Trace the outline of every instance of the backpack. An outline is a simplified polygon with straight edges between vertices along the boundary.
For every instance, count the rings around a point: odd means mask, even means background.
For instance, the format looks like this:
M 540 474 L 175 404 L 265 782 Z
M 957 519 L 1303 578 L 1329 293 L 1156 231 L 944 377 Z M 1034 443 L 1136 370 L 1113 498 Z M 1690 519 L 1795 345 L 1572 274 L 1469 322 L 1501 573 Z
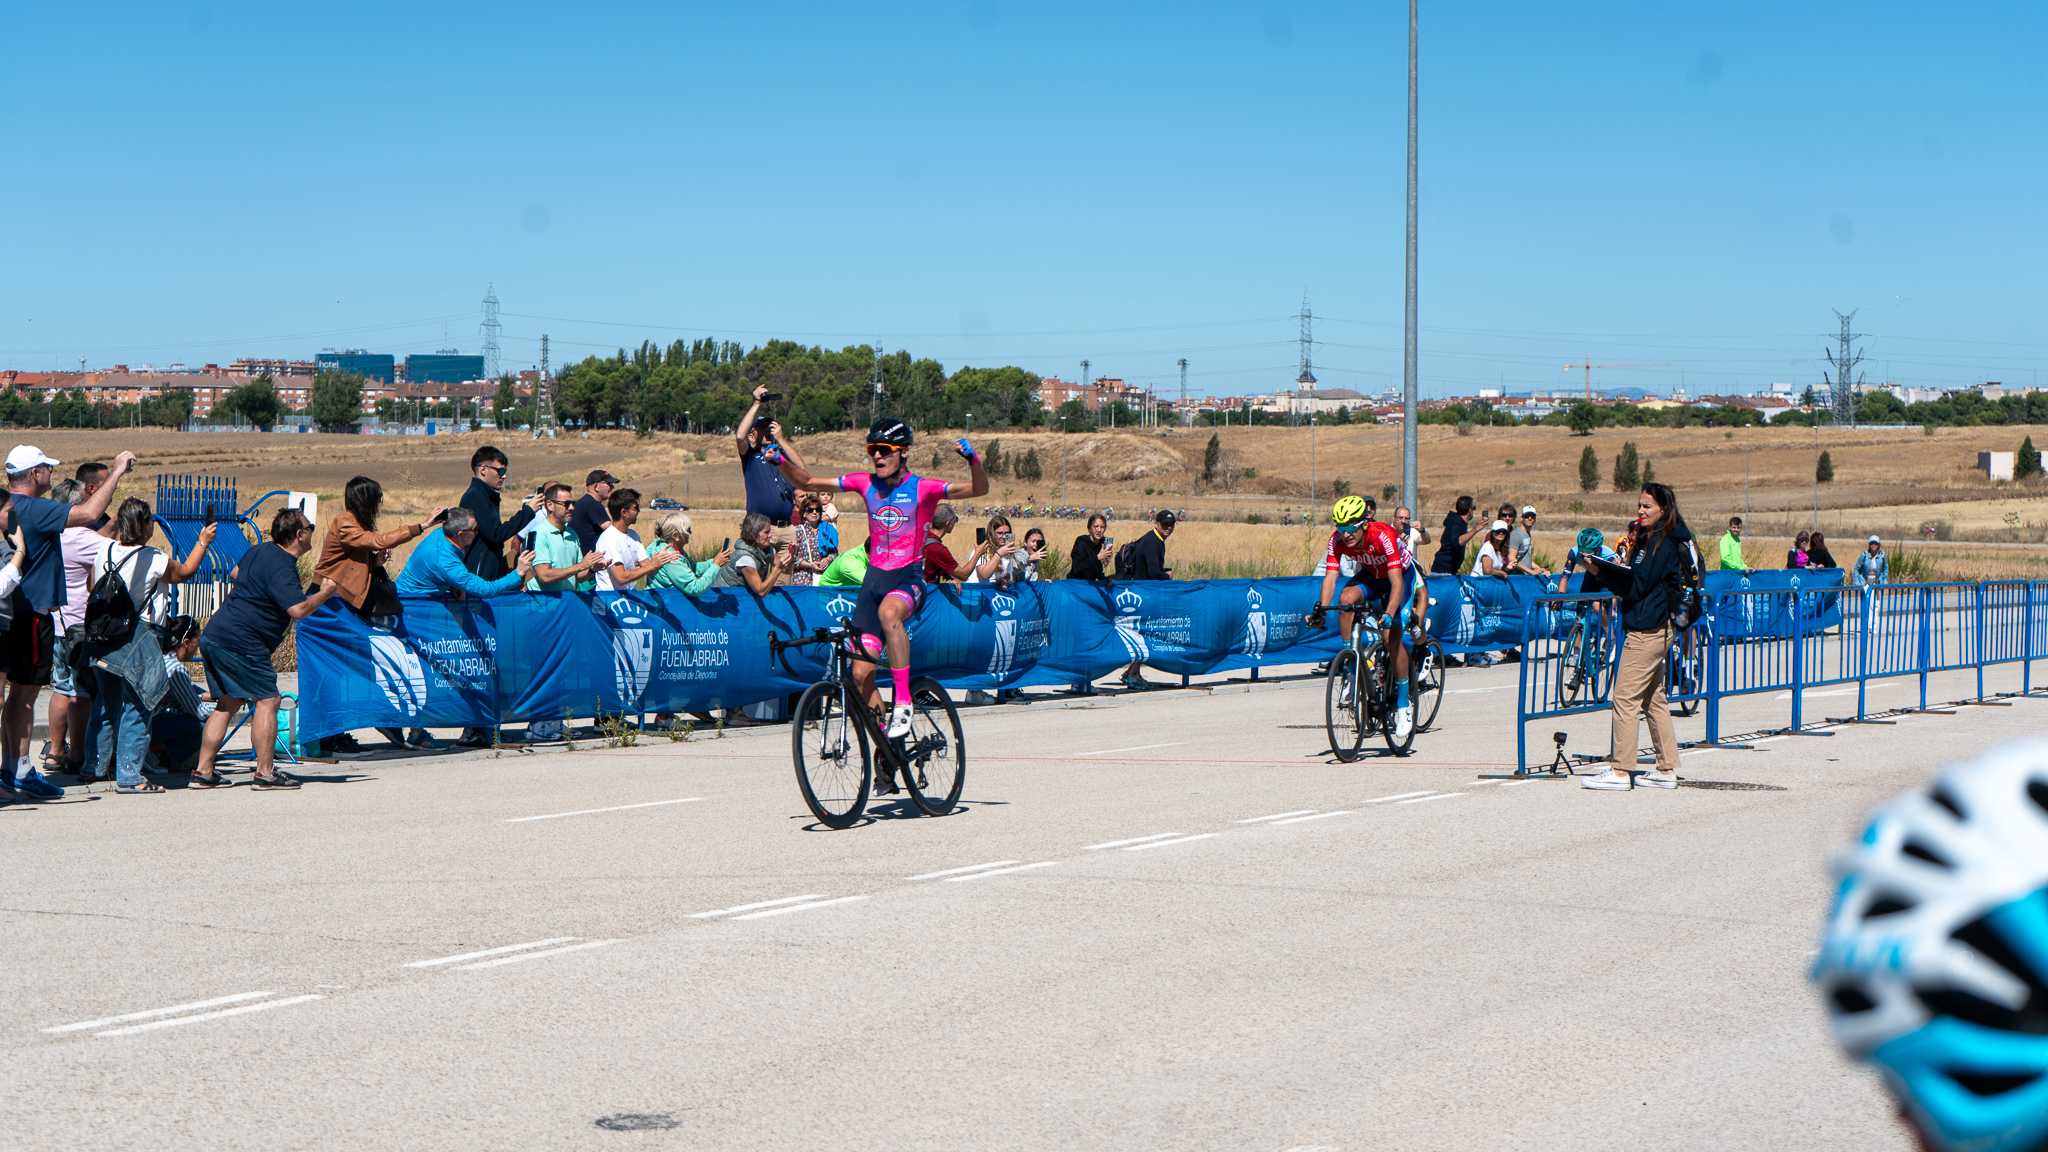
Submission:
M 1703 579 L 1693 540 L 1675 541 L 1680 553 L 1678 587 L 1672 601 L 1671 624 L 1681 633 L 1690 629 L 1703 613 Z
M 1135 541 L 1125 543 L 1118 548 L 1114 556 L 1114 575 L 1116 579 L 1125 580 L 1134 579 L 1136 570 Z
M 92 588 L 88 597 L 81 635 L 81 647 L 87 654 L 102 655 L 112 653 L 127 644 L 134 635 L 139 613 L 126 579 L 121 575 L 121 568 L 138 557 L 155 552 L 153 548 L 139 547 L 118 565 L 109 567 Z

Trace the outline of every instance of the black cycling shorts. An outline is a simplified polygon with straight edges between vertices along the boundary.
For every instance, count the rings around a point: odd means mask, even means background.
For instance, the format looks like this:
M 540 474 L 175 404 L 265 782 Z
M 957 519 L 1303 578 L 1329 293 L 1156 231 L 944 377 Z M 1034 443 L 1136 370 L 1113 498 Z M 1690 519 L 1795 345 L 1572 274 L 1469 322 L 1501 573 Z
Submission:
M 915 561 L 900 569 L 886 569 L 870 566 L 865 574 L 850 621 L 858 633 L 879 635 L 883 632 L 878 608 L 889 595 L 901 592 L 908 596 L 913 613 L 921 602 L 926 589 L 921 562 Z

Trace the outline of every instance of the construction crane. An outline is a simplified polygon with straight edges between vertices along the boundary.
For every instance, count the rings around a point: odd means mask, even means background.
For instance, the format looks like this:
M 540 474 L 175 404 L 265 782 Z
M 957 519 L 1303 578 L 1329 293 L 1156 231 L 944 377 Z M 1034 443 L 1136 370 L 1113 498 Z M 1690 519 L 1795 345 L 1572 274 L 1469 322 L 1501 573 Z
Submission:
M 1636 362 L 1628 361 L 1596 363 L 1589 361 L 1578 363 L 1567 363 L 1562 366 L 1564 371 L 1580 370 L 1584 372 L 1585 392 L 1585 399 L 1591 401 L 1591 372 L 1595 369 L 1648 369 L 1669 368 L 1667 364 L 1651 362 Z

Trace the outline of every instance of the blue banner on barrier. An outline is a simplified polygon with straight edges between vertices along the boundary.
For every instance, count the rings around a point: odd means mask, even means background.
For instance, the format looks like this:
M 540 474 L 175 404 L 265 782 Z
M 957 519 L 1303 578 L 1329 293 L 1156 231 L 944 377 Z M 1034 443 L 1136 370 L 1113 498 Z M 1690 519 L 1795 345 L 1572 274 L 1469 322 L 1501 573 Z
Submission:
M 832 624 L 853 610 L 853 590 L 806 587 L 781 590 L 759 600 L 739 590 L 717 590 L 692 599 L 675 593 L 511 595 L 482 601 L 408 600 L 397 632 L 376 631 L 339 605 L 328 606 L 298 624 L 302 721 L 307 736 L 385 726 L 467 727 L 601 714 L 698 711 L 749 704 L 795 692 L 825 671 L 822 651 L 803 649 L 796 680 L 771 661 L 765 642 L 771 631 L 790 638 Z M 1302 619 L 1319 597 L 1319 578 L 1294 577 L 1257 580 L 1103 583 L 1052 581 L 1002 590 L 980 585 L 935 588 L 910 625 L 914 668 L 961 689 L 1073 684 L 1096 679 L 1136 660 L 1168 674 L 1198 674 L 1326 660 L 1339 646 L 1333 622 L 1311 630 Z M 1516 649 L 1529 605 L 1546 587 L 1537 577 L 1431 577 L 1429 630 L 1452 653 Z M 1840 572 L 1709 574 L 1709 597 L 1737 638 L 1789 634 L 1793 582 L 1818 576 L 1839 586 Z M 1837 597 L 1816 597 L 1829 602 L 1806 626 L 1819 629 L 1840 621 Z M 1727 594 L 1783 589 L 1785 597 Z

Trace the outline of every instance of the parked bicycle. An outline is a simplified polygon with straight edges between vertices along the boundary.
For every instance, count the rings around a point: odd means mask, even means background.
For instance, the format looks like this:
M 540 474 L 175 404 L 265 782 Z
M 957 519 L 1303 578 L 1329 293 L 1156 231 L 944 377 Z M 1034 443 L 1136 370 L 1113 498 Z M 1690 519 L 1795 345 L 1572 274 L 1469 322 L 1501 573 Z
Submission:
M 874 659 L 861 651 L 858 635 L 849 623 L 834 629 L 818 628 L 807 638 L 786 641 L 772 632 L 768 639 L 771 654 L 791 676 L 799 676 L 786 657 L 791 649 L 827 644 L 830 654 L 827 677 L 811 685 L 800 697 L 792 721 L 792 749 L 798 782 L 807 806 L 820 822 L 834 829 L 848 828 L 861 818 L 877 779 L 877 755 L 884 784 L 902 779 L 916 808 L 931 817 L 948 814 L 958 803 L 964 784 L 968 756 L 958 714 L 944 687 L 927 675 L 911 680 L 912 725 L 910 734 L 896 741 L 886 738 L 887 710 L 878 713 L 852 684 L 853 661 Z
M 1667 695 L 1672 712 L 1681 716 L 1692 716 L 1698 711 L 1706 688 L 1706 652 L 1710 622 L 1704 617 L 1690 628 L 1674 637 L 1669 650 L 1667 672 Z
M 1390 752 L 1401 757 L 1411 750 L 1417 723 L 1404 738 L 1397 738 L 1395 722 L 1396 684 L 1390 652 L 1384 639 L 1379 620 L 1371 614 L 1359 615 L 1347 646 L 1330 661 L 1326 675 L 1326 728 L 1334 754 L 1343 762 L 1356 761 L 1370 736 L 1381 733 Z M 1419 705 L 1416 696 L 1421 660 L 1410 659 L 1410 701 Z M 1340 605 L 1322 605 L 1317 610 L 1343 609 Z M 1435 663 L 1441 668 L 1440 650 Z M 1436 704 L 1431 703 L 1432 720 Z

